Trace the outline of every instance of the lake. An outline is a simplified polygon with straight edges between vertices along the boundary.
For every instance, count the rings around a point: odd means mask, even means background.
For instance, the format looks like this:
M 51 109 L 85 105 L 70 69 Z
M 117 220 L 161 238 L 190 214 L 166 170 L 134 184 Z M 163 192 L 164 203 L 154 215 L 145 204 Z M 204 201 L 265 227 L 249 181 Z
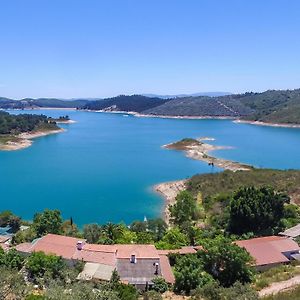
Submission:
M 216 151 L 214 155 L 254 165 L 258 167 L 288 169 L 300 169 L 300 129 L 268 127 L 234 123 L 230 120 L 194 120 L 147 118 L 141 118 L 119 114 L 111 114 L 92 112 L 57 110 L 11 111 L 9 113 L 36 113 L 56 117 L 67 114 L 78 123 L 59 125 L 67 130 L 63 133 L 35 139 L 31 147 L 22 150 L 6 152 L 0 150 L 0 178 L 1 198 L 0 211 L 8 209 L 25 219 L 31 220 L 35 212 L 41 211 L 45 208 L 61 210 L 65 218 L 71 218 L 80 226 L 87 223 L 104 223 L 109 221 L 129 223 L 134 220 L 161 216 L 164 200 L 151 189 L 153 185 L 162 182 L 186 178 L 197 173 L 218 172 L 220 169 L 210 167 L 205 163 L 186 158 L 182 152 L 162 149 L 162 145 L 176 141 L 186 137 L 215 137 L 214 144 L 235 147 L 230 150 Z

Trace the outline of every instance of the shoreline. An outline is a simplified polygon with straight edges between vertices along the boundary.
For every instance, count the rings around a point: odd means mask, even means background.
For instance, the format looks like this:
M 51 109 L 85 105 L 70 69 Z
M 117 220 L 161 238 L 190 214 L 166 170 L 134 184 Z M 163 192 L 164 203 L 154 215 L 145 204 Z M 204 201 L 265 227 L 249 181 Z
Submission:
M 61 133 L 65 131 L 65 129 L 59 128 L 61 129 L 46 131 L 42 131 L 28 132 L 22 133 L 14 137 L 18 140 L 16 141 L 8 141 L 4 144 L 0 145 L 0 151 L 12 151 L 24 149 L 30 147 L 33 143 L 32 139 L 33 139 L 53 134 Z
M 170 214 L 168 209 L 169 205 L 171 205 L 175 204 L 176 200 L 176 196 L 177 196 L 179 192 L 183 191 L 186 187 L 187 179 L 182 179 L 184 180 L 179 180 L 167 182 L 162 183 L 154 185 L 153 188 L 154 191 L 162 196 L 164 200 L 164 203 L 162 213 L 162 217 L 168 226 L 170 222 Z
M 211 141 L 216 139 L 208 137 L 204 137 L 196 140 L 199 143 L 196 145 L 186 145 L 181 149 L 177 149 L 173 147 L 176 142 L 171 144 L 163 145 L 162 147 L 167 149 L 180 151 L 184 151 L 186 156 L 189 158 L 209 163 L 213 162 L 217 166 L 225 170 L 230 170 L 234 172 L 239 171 L 246 171 L 251 170 L 252 166 L 233 161 L 220 158 L 209 155 L 211 151 L 219 150 L 232 149 L 232 147 L 224 146 L 217 146 L 203 142 L 206 141 Z M 162 213 L 164 221 L 169 225 L 170 218 L 170 214 L 168 209 L 169 205 L 173 205 L 176 201 L 176 197 L 178 193 L 186 189 L 186 185 L 188 181 L 188 179 L 174 181 L 161 183 L 153 186 L 154 191 L 160 194 L 164 200 L 164 204 Z
M 232 122 L 239 124 L 239 123 L 243 124 L 247 124 L 261 126 L 279 127 L 284 128 L 300 128 L 300 124 L 296 124 L 292 123 L 293 124 L 283 123 L 270 123 L 259 121 L 252 121 L 236 119 Z
M 96 110 L 84 109 L 70 108 L 48 107 L 36 107 L 34 108 L 24 108 L 24 110 L 60 110 L 81 111 L 103 113 L 120 114 L 131 115 L 137 117 L 153 118 L 172 119 L 176 119 L 199 120 L 231 120 L 235 123 L 249 124 L 253 125 L 262 126 L 278 127 L 287 128 L 300 128 L 300 124 L 290 123 L 292 124 L 286 123 L 270 123 L 266 122 L 258 121 L 243 120 L 238 117 L 230 116 L 186 116 L 160 115 L 142 114 L 137 112 L 131 111 L 116 111 Z M 8 110 L 21 110 L 19 109 L 5 109 Z

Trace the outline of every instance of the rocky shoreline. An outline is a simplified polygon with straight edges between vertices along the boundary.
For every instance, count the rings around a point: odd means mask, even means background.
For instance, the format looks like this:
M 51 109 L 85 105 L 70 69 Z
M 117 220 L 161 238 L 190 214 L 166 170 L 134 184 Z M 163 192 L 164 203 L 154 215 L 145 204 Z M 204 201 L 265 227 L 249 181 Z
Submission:
M 214 138 L 206 137 L 195 139 L 184 139 L 181 141 L 169 144 L 163 146 L 163 148 L 175 150 L 184 151 L 187 157 L 194 159 L 203 161 L 226 170 L 237 171 L 246 171 L 251 170 L 252 166 L 216 157 L 209 155 L 211 151 L 217 150 L 232 149 L 232 147 L 224 146 L 217 146 L 203 142 L 214 140 Z M 169 224 L 170 218 L 168 207 L 176 202 L 176 197 L 180 191 L 186 190 L 186 185 L 188 180 L 186 179 L 158 184 L 154 186 L 154 190 L 163 196 L 165 203 L 163 213 L 163 217 L 166 223 Z
M 0 150 L 7 151 L 12 151 L 24 149 L 31 146 L 33 142 L 32 139 L 44 136 L 48 136 L 47 135 L 60 133 L 66 131 L 63 129 L 56 129 L 58 130 L 42 131 L 28 132 L 22 133 L 14 137 L 13 136 L 11 141 L 8 141 L 4 144 L 0 144 Z

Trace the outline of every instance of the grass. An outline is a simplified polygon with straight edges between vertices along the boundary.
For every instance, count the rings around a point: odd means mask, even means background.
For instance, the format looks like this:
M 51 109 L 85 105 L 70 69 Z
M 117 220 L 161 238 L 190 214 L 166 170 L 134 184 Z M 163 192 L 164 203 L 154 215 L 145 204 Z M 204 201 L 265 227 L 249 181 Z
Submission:
M 262 298 L 262 300 L 299 300 L 300 298 L 300 287 L 298 287 L 296 288 L 285 292 L 279 293 L 278 294 L 265 297 Z
M 271 186 L 277 190 L 284 191 L 296 198 L 294 199 L 300 198 L 300 170 L 285 170 L 287 171 L 268 169 L 252 169 L 248 171 L 240 171 L 234 172 L 227 170 L 223 172 L 210 174 L 202 174 L 194 176 L 188 180 L 187 188 L 195 197 L 200 191 L 204 198 L 218 194 L 228 194 L 234 192 L 242 186 L 254 186 L 258 187 L 266 185 Z
M 297 275 L 300 275 L 300 266 L 295 262 L 292 264 L 288 265 L 284 265 L 277 267 L 272 268 L 264 272 L 258 274 L 254 283 L 254 286 L 256 290 L 260 290 L 266 287 L 275 282 L 278 282 L 285 281 Z

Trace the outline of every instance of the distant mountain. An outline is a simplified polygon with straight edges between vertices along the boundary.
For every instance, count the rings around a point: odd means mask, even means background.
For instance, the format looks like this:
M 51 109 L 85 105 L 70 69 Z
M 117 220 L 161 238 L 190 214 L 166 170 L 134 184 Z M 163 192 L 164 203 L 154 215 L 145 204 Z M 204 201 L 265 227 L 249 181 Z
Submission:
M 221 96 L 230 95 L 233 93 L 225 92 L 198 92 L 200 93 L 186 94 L 166 95 L 148 94 L 141 94 L 147 97 L 155 97 L 165 99 L 175 98 L 190 97 L 205 96 L 214 97 Z
M 5 98 L 0 98 L 0 108 L 5 109 L 20 109 L 41 108 L 45 107 L 62 108 L 79 108 L 83 106 L 87 103 L 89 102 L 89 100 L 81 99 L 64 100 L 52 98 L 38 98 L 40 99 L 25 98 L 20 100 L 16 100 Z
M 114 111 L 119 111 L 136 112 L 140 113 L 144 111 L 164 104 L 170 100 L 166 99 L 162 99 L 157 97 L 148 97 L 140 95 L 133 95 L 131 96 L 121 95 L 119 96 L 105 99 L 96 101 L 91 101 L 86 104 L 83 109 L 95 110 Z
M 156 116 L 197 116 L 230 117 L 253 121 L 259 121 L 273 123 L 300 124 L 300 88 L 293 90 L 271 90 L 260 93 L 252 93 L 234 94 L 219 96 L 196 96 L 164 98 L 158 97 L 148 97 L 144 95 L 132 95 L 130 96 L 122 95 L 115 97 L 95 100 L 87 99 L 77 99 L 67 100 L 46 98 L 14 100 L 0 97 L 0 108 L 6 109 L 11 108 L 16 108 L 20 109 L 27 108 L 39 108 L 47 107 L 70 108 L 75 108 L 91 110 L 136 112 L 137 113 Z

